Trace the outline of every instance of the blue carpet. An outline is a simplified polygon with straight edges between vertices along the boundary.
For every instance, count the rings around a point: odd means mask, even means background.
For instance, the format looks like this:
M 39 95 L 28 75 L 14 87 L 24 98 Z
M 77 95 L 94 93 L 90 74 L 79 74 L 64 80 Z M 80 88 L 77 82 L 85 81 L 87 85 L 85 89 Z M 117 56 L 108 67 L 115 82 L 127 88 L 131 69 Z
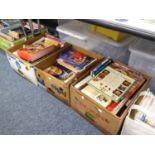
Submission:
M 75 134 L 80 135 L 78 134 L 87 135 L 102 134 L 101 132 L 75 112 L 70 108 L 57 99 L 46 92 L 42 89 L 34 85 L 18 75 L 11 69 L 4 53 L 0 51 L 0 135 L 7 134 L 17 134 L 15 135 L 22 134 L 42 134 L 44 135 L 49 134 L 53 135 L 54 134 L 60 135 L 61 134 Z

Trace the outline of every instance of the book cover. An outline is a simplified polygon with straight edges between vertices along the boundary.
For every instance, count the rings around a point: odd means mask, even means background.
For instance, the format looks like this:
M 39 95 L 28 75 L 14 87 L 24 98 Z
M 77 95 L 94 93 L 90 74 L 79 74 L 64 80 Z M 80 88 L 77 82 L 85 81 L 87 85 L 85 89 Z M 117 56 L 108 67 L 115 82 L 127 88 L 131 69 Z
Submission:
M 106 107 L 111 103 L 111 99 L 103 94 L 97 91 L 95 88 L 88 85 L 86 87 L 81 90 L 81 92 L 82 92 L 94 100 L 99 104 L 104 107 Z
M 69 69 L 70 71 L 71 69 L 74 73 L 78 73 L 82 71 L 82 70 L 79 69 L 71 65 L 66 62 L 65 62 L 61 59 L 57 59 L 57 63 Z
M 66 51 L 60 54 L 59 59 L 60 59 L 65 62 L 66 62 L 71 65 L 79 69 L 82 69 L 94 59 L 90 57 L 85 55 L 86 54 L 84 54 L 80 52 L 75 50 L 76 49 L 72 49 L 67 51 Z
M 72 71 L 66 68 L 65 67 L 58 64 L 54 64 L 56 65 L 53 65 L 45 69 L 45 73 L 46 72 L 55 77 L 61 80 L 65 80 L 72 76 L 73 75 Z
M 129 76 L 135 79 L 136 81 L 131 88 L 125 95 L 123 100 L 121 102 L 115 103 L 117 102 L 113 102 L 106 108 L 110 111 L 115 114 L 117 114 L 122 107 L 126 105 L 127 102 L 128 104 L 128 101 L 137 90 L 138 92 L 138 89 L 142 86 L 145 81 L 146 80 L 142 74 L 138 73 L 135 71 L 125 66 L 120 65 L 122 64 L 116 63 L 112 63 L 111 66 L 113 68 L 120 72 Z
M 116 63 L 112 63 L 111 66 L 113 68 L 119 72 L 120 72 L 134 79 L 135 79 L 136 82 L 134 84 L 127 94 L 124 96 L 128 99 L 142 86 L 146 80 L 143 75 L 125 66 L 120 65 L 122 64 Z
M 94 87 L 101 92 L 109 96 L 113 101 L 117 102 L 121 101 L 119 100 L 125 95 L 135 82 L 136 80 L 122 73 L 121 73 L 109 66 L 108 66 L 96 76 L 89 81 L 88 84 Z

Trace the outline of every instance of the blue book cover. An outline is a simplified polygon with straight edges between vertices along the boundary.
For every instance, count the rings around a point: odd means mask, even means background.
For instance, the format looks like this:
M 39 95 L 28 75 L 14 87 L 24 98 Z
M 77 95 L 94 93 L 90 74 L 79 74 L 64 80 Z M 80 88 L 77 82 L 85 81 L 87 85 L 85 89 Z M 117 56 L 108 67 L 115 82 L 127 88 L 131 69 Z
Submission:
M 71 49 L 69 50 L 64 52 L 60 54 L 59 58 L 63 60 L 65 62 L 66 62 L 71 65 L 79 69 L 82 69 L 93 60 L 94 60 L 94 59 L 88 56 L 87 56 L 84 54 L 80 52 L 75 50 L 76 49 Z

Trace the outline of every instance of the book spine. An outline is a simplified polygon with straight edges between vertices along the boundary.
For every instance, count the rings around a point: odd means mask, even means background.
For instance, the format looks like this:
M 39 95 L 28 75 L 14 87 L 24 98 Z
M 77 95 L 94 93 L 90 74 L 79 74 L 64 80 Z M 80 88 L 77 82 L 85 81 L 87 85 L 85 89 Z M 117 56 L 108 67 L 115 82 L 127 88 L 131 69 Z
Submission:
M 112 63 L 112 59 L 108 58 L 105 60 L 93 70 L 91 72 L 91 76 L 94 77 L 100 72 L 108 65 Z

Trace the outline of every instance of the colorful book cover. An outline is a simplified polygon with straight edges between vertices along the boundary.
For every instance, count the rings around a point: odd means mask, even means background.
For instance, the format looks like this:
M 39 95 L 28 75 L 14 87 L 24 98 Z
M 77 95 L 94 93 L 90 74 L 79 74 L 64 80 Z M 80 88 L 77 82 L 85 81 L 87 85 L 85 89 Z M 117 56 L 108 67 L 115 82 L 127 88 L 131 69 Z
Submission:
M 108 110 L 114 113 L 115 114 L 117 114 L 119 111 L 127 102 L 138 89 L 142 86 L 146 79 L 145 79 L 143 75 L 129 68 L 118 63 L 112 63 L 111 66 L 113 68 L 120 72 L 129 76 L 135 79 L 136 81 L 129 91 L 125 94 L 124 99 L 119 102 L 115 103 L 117 102 L 113 102 L 107 107 L 107 111 Z
M 84 54 L 80 52 L 75 50 L 76 49 L 72 49 L 67 51 L 66 51 L 60 54 L 59 59 L 61 59 L 71 65 L 79 69 L 82 69 L 94 59 L 90 57 L 85 55 L 86 54 Z
M 101 92 L 106 95 L 110 97 L 113 101 L 118 102 L 121 100 L 124 95 L 128 92 L 135 82 L 136 80 L 122 73 L 121 73 L 109 66 L 108 66 L 96 76 L 89 81 L 88 84 L 94 87 Z
M 134 79 L 135 79 L 136 82 L 134 84 L 127 94 L 125 96 L 127 99 L 131 97 L 144 83 L 146 80 L 143 75 L 129 68 L 118 63 L 112 63 L 111 66 L 113 68 L 119 72 L 120 72 Z
M 120 102 L 117 102 L 117 103 L 113 101 L 105 108 L 109 111 L 112 112 L 114 108 L 116 108 L 118 106 Z
M 60 64 L 57 64 L 53 65 L 45 69 L 45 73 L 46 72 L 55 77 L 61 80 L 65 80 L 69 78 L 69 77 L 73 75 L 71 70 L 68 69 L 63 66 L 59 65 Z
M 111 99 L 103 94 L 97 91 L 95 88 L 88 85 L 80 91 L 82 91 L 82 92 L 94 100 L 99 104 L 104 107 L 106 107 L 111 103 Z
M 83 70 L 80 70 L 77 68 L 73 66 L 68 63 L 65 62 L 61 59 L 57 59 L 57 63 L 69 69 L 70 70 L 71 70 L 76 73 L 78 73 L 82 71 Z

